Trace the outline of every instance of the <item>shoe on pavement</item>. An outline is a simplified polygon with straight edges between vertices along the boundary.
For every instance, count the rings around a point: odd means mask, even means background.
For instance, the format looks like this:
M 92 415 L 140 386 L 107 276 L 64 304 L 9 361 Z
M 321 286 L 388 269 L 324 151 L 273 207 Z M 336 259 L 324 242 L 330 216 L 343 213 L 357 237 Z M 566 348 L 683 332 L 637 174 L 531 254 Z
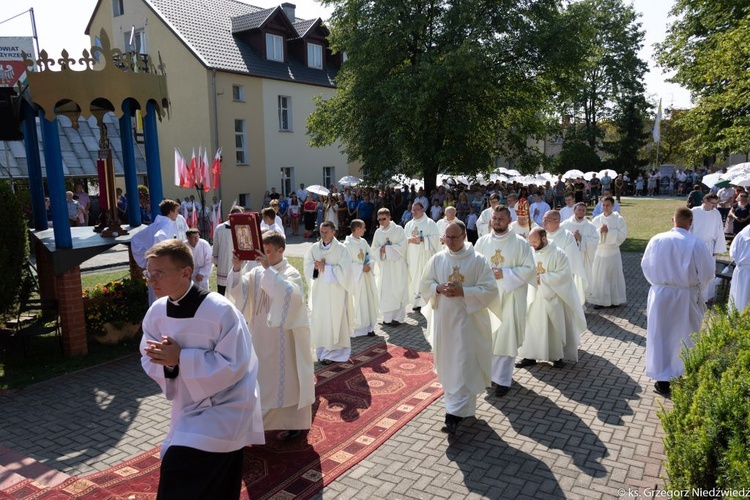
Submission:
M 656 393 L 665 397 L 669 397 L 671 394 L 670 382 L 658 381 L 654 385 L 654 390 Z
M 515 367 L 518 368 L 522 368 L 532 366 L 536 364 L 536 360 L 532 359 L 524 358 L 522 360 L 516 363 L 515 362 Z
M 505 386 L 497 385 L 494 392 L 495 396 L 500 397 L 507 395 L 510 390 L 510 387 Z
M 561 359 L 554 361 L 552 365 L 553 367 L 559 369 L 564 367 L 565 365 L 564 361 Z

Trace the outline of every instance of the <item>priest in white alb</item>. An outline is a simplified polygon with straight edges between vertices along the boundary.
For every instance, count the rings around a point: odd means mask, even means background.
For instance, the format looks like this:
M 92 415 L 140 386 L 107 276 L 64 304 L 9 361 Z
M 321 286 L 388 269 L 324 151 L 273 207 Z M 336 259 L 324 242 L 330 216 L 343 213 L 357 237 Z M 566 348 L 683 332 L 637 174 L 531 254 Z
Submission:
M 568 258 L 563 251 L 556 246 L 548 243 L 545 229 L 537 227 L 529 233 L 529 242 L 532 246 L 536 273 L 536 286 L 529 289 L 527 318 L 524 342 L 518 352 L 523 359 L 514 366 L 521 368 L 534 365 L 539 360 L 551 361 L 554 368 L 563 368 L 566 361 L 577 362 L 581 335 L 587 326 L 585 316 L 573 281 Z
M 445 216 L 437 221 L 438 230 L 440 241 L 442 245 L 441 249 L 445 248 L 445 242 L 444 240 L 445 230 L 448 224 L 454 220 L 457 212 L 455 206 L 449 206 L 445 208 Z
M 377 292 L 373 269 L 373 260 L 370 254 L 370 246 L 364 238 L 366 227 L 364 221 L 360 219 L 355 219 L 350 222 L 351 235 L 347 236 L 344 244 L 349 251 L 352 264 L 353 296 L 353 306 L 354 318 L 353 337 L 366 336 L 376 337 L 374 330 L 378 317 Z
M 478 236 L 478 238 L 490 233 L 490 223 L 494 208 L 500 205 L 500 196 L 496 193 L 492 193 L 489 197 L 490 206 L 481 212 L 476 223 Z
M 724 226 L 721 215 L 717 208 L 719 201 L 718 195 L 712 193 L 708 193 L 703 197 L 702 204 L 691 209 L 693 213 L 693 221 L 689 231 L 705 243 L 710 253 L 714 256 L 726 253 L 727 249 L 726 240 L 724 233 Z M 713 280 L 706 288 L 703 299 L 707 302 L 715 297 L 716 293 L 716 288 Z
M 412 205 L 413 218 L 404 227 L 407 238 L 406 259 L 409 278 L 409 298 L 412 302 L 413 311 L 419 312 L 424 302 L 420 294 L 420 284 L 423 271 L 428 260 L 441 249 L 441 247 L 437 225 L 432 219 L 425 214 L 425 209 L 421 203 L 415 201 Z
M 599 234 L 591 222 L 586 218 L 587 208 L 585 203 L 581 202 L 574 205 L 574 216 L 561 223 L 561 227 L 571 232 L 575 239 L 582 259 L 587 285 L 591 280 L 591 275 L 593 263 L 599 239 Z M 585 293 L 588 295 L 588 288 Z
M 269 231 L 263 234 L 263 245 L 264 255 L 258 259 L 260 265 L 245 271 L 236 255 L 233 256 L 233 267 L 228 276 L 228 297 L 243 314 L 248 323 L 254 348 L 259 360 L 258 378 L 264 430 L 286 430 L 281 439 L 292 440 L 311 427 L 312 409 L 315 398 L 313 359 L 310 330 L 302 280 L 299 273 L 284 257 L 286 242 L 281 234 Z
M 606 196 L 601 200 L 602 214 L 593 218 L 592 223 L 599 233 L 599 241 L 592 266 L 591 279 L 589 283 L 589 293 L 587 300 L 597 309 L 605 307 L 618 307 L 626 302 L 626 287 L 621 256 L 620 247 L 627 237 L 626 221 L 619 213 L 613 210 L 615 202 L 611 196 Z
M 446 228 L 446 250 L 441 251 L 430 259 L 425 269 L 420 289 L 425 301 L 424 313 L 427 320 L 427 337 L 433 347 L 435 370 L 445 393 L 446 416 L 443 431 L 453 435 L 459 423 L 465 418 L 475 415 L 477 394 L 483 393 L 490 382 L 492 343 L 492 332 L 491 313 L 488 307 L 497 299 L 497 285 L 492 271 L 486 259 L 475 251 L 471 244 L 466 243 L 466 229 L 464 223 L 458 220 Z
M 207 291 L 209 290 L 209 281 L 213 268 L 212 248 L 208 242 L 200 237 L 200 231 L 194 228 L 190 228 L 186 233 L 188 245 L 193 253 L 194 263 L 193 280 L 196 286 Z
M 679 354 L 685 345 L 691 348 L 694 344 L 690 336 L 701 329 L 706 307 L 702 292 L 715 275 L 715 262 L 707 247 L 701 240 L 689 233 L 693 213 L 687 207 L 679 207 L 673 217 L 674 229 L 655 235 L 648 243 L 641 262 L 643 274 L 651 286 L 648 293 L 647 314 L 646 375 L 656 381 L 654 388 L 656 392 L 665 396 L 670 394 L 670 379 L 684 375 L 684 364 Z
M 379 226 L 373 237 L 371 250 L 376 268 L 376 281 L 379 309 L 383 317 L 383 325 L 397 326 L 405 320 L 405 307 L 409 303 L 408 282 L 408 272 L 406 262 L 407 237 L 403 228 L 391 220 L 390 209 L 382 208 L 377 211 L 377 219 Z
M 729 250 L 730 258 L 734 261 L 736 266 L 734 270 L 730 287 L 730 302 L 740 311 L 745 310 L 750 302 L 750 226 L 746 226 L 742 231 L 735 235 Z
M 351 342 L 350 337 L 353 332 L 353 292 L 352 265 L 348 249 L 335 238 L 335 227 L 332 221 L 324 221 L 319 227 L 321 240 L 310 247 L 306 253 L 304 260 L 304 277 L 308 284 L 308 306 L 311 311 L 311 327 L 312 337 L 318 359 L 326 365 L 336 362 L 344 362 L 349 360 L 351 353 Z
M 225 295 L 228 275 L 232 267 L 232 259 L 234 250 L 231 229 L 229 219 L 215 227 L 212 249 L 213 262 L 216 267 L 217 273 L 217 292 L 222 295 Z M 230 214 L 241 213 L 244 211 L 243 207 L 237 206 L 233 206 L 230 210 Z
M 512 384 L 512 375 L 515 359 L 518 354 L 518 349 L 523 343 L 525 333 L 528 286 L 533 283 L 536 275 L 531 249 L 527 241 L 510 230 L 511 217 L 509 209 L 503 205 L 495 208 L 491 221 L 492 232 L 479 239 L 475 246 L 476 251 L 487 259 L 493 272 L 498 287 L 499 299 L 496 315 L 500 318 L 500 322 L 493 322 L 492 370 L 491 375 L 492 382 L 495 386 L 495 395 L 499 397 L 506 395 Z
M 577 243 L 572 233 L 561 227 L 560 213 L 556 210 L 549 210 L 543 218 L 543 226 L 546 231 L 548 242 L 554 244 L 564 251 L 570 262 L 570 267 L 581 304 L 585 303 L 588 283 L 582 257 Z

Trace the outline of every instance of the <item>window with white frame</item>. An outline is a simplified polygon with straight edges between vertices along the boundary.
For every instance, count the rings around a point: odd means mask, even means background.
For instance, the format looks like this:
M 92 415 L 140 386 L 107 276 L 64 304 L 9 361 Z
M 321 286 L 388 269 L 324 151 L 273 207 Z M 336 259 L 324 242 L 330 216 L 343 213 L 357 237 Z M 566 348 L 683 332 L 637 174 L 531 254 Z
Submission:
M 281 167 L 281 175 L 282 193 L 285 197 L 289 197 L 294 191 L 295 182 L 294 181 L 294 167 Z
M 307 57 L 308 67 L 312 68 L 321 69 L 323 68 L 322 51 L 322 46 L 318 44 L 308 43 L 307 46 Z
M 113 17 L 117 17 L 123 15 L 124 11 L 123 4 L 124 0 L 112 0 L 113 13 Z
M 244 87 L 241 85 L 232 85 L 232 97 L 234 101 L 244 101 Z
M 335 171 L 335 167 L 331 166 L 323 167 L 323 186 L 327 188 L 336 183 Z
M 244 165 L 248 164 L 247 153 L 246 121 L 235 119 L 235 135 L 236 157 L 236 163 L 239 165 Z
M 266 34 L 266 55 L 268 60 L 283 62 L 284 60 L 284 54 L 283 39 L 281 36 L 270 34 Z
M 141 54 L 146 54 L 147 52 L 146 47 L 145 32 L 142 28 L 134 31 L 129 30 L 124 33 L 124 46 L 126 52 L 135 52 Z M 131 33 L 132 35 L 132 41 L 131 38 Z
M 238 202 L 239 206 L 244 207 L 250 207 L 252 206 L 251 201 L 251 194 L 249 193 L 239 193 L 238 198 Z
M 281 131 L 292 131 L 292 110 L 291 105 L 292 101 L 290 96 L 278 96 L 278 107 L 279 129 Z

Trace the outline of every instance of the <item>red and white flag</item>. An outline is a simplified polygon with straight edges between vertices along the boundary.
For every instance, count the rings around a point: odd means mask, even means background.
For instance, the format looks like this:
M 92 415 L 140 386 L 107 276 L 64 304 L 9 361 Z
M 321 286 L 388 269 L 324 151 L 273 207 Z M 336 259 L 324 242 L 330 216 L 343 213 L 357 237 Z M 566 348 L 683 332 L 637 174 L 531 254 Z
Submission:
M 208 163 L 207 148 L 203 150 L 202 164 L 203 188 L 205 192 L 209 192 L 212 186 L 211 179 L 211 172 Z
M 187 178 L 189 186 L 187 187 L 194 188 L 196 181 L 196 160 L 195 151 L 193 147 L 191 161 L 189 166 L 187 170 Z
M 212 167 L 213 179 L 213 189 L 219 189 L 220 185 L 221 163 L 221 158 L 222 148 L 220 147 L 217 151 L 215 155 Z
M 174 177 L 174 181 L 176 186 L 180 187 L 184 187 L 185 180 L 184 175 L 185 166 L 184 165 L 185 161 L 179 149 L 175 147 L 175 154 Z

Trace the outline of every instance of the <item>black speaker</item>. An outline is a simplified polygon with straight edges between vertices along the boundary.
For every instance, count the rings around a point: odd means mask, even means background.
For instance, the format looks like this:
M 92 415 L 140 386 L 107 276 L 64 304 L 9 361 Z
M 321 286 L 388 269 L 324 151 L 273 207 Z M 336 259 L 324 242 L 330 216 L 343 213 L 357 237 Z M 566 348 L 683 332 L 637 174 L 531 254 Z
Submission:
M 20 107 L 20 98 L 16 93 L 15 89 L 3 86 L 0 90 L 0 140 L 7 141 L 13 141 L 22 140 L 23 136 L 21 128 Z

